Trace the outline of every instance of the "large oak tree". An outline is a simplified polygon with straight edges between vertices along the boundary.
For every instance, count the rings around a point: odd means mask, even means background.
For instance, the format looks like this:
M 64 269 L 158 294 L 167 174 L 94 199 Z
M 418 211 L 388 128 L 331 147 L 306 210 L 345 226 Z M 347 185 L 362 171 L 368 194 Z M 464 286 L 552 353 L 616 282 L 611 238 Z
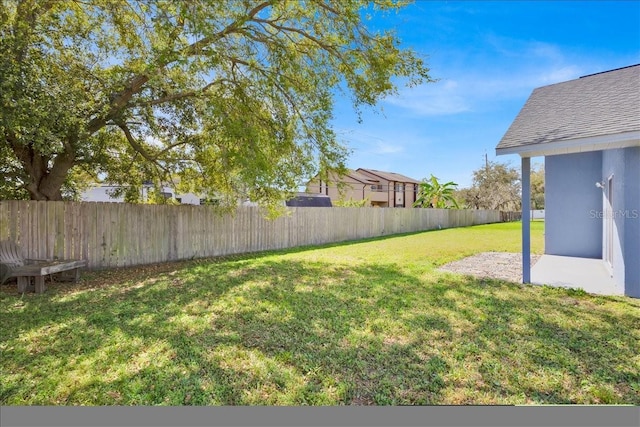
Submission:
M 149 181 L 158 184 L 174 178 L 184 187 L 233 200 L 242 195 L 267 205 L 280 199 L 284 192 L 295 190 L 301 179 L 322 170 L 343 168 L 347 152 L 330 128 L 335 93 L 350 97 L 355 109 L 374 104 L 396 90 L 396 80 L 412 84 L 430 81 L 427 68 L 415 52 L 401 48 L 393 32 L 374 32 L 367 28 L 369 14 L 389 13 L 402 6 L 398 1 L 292 0 L 288 1 L 210 0 L 2 0 L 0 15 L 0 98 L 2 113 L 0 121 L 0 197 L 58 200 L 87 180 L 99 178 L 123 186 L 129 200 L 135 200 L 142 182 Z
M 520 210 L 521 206 L 521 181 L 519 171 L 507 163 L 488 161 L 483 166 L 473 172 L 473 177 L 472 186 L 458 191 L 456 194 L 459 200 L 463 201 L 466 207 L 474 209 L 488 209 L 493 210 L 516 211 Z

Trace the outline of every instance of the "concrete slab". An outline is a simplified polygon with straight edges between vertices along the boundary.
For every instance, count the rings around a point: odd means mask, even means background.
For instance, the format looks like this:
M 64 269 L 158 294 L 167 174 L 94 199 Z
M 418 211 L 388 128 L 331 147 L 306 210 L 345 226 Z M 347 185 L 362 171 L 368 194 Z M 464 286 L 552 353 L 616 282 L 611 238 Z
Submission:
M 603 260 L 599 259 L 582 258 L 550 255 L 543 255 L 532 268 L 531 273 L 531 284 L 545 285 L 570 288 L 582 289 L 586 292 L 594 294 L 607 295 L 624 295 L 623 291 L 617 289 L 616 285 L 605 265 Z

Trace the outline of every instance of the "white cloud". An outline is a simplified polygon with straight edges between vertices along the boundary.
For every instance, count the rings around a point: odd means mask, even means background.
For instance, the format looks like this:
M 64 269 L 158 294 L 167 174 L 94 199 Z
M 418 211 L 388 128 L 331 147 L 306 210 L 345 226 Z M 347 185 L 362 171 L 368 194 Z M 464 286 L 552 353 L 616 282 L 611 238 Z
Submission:
M 573 65 L 569 65 L 565 66 L 561 66 L 560 68 L 553 68 L 549 70 L 545 73 L 542 73 L 538 79 L 540 85 L 544 85 L 551 84 L 574 79 L 584 74 L 583 70 L 577 66 Z
M 454 80 L 446 80 L 427 84 L 412 88 L 407 88 L 400 91 L 398 95 L 385 99 L 385 102 L 392 105 L 409 111 L 420 116 L 432 116 L 456 114 L 470 110 L 470 106 L 461 93 L 458 82 Z
M 432 65 L 432 69 L 438 69 L 438 74 L 449 76 L 435 83 L 429 83 L 413 88 L 401 88 L 398 95 L 386 99 L 385 103 L 399 108 L 410 114 L 423 117 L 450 115 L 483 110 L 502 101 L 527 97 L 534 88 L 573 79 L 585 74 L 585 69 L 571 63 L 560 47 L 551 44 L 534 41 L 523 41 L 487 36 L 484 46 L 488 51 L 482 58 L 467 59 L 468 52 L 450 52 L 446 61 L 456 65 L 440 64 Z
M 585 73 L 583 69 L 571 63 L 569 56 L 560 46 L 546 42 L 516 39 L 491 35 L 486 35 L 487 48 L 495 50 L 498 60 L 502 59 L 501 63 L 509 65 L 510 72 L 506 81 L 518 79 L 532 88 L 542 85 L 551 84 L 576 78 Z
M 347 142 L 350 147 L 356 149 L 361 152 L 378 155 L 383 155 L 400 153 L 404 151 L 404 147 L 399 141 L 403 140 L 394 136 L 392 136 L 390 141 L 382 132 L 380 137 L 354 129 L 343 129 L 337 131 L 339 138 Z
M 524 43 L 524 51 L 520 50 L 519 51 L 527 54 L 542 60 L 559 61 L 563 60 L 563 55 L 559 47 L 548 43 L 534 41 L 529 43 Z
M 372 151 L 375 154 L 391 154 L 398 153 L 404 151 L 404 147 L 403 147 L 397 143 L 394 144 L 383 141 L 378 141 Z

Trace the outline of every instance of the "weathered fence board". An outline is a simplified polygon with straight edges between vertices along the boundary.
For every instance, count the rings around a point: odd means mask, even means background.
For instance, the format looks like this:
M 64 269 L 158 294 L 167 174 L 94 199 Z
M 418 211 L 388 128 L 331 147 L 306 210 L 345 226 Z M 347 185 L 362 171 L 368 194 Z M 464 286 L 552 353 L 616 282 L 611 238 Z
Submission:
M 41 202 L 29 201 L 0 201 L 0 239 L 11 239 L 21 246 L 27 258 L 44 259 L 86 259 L 90 268 L 110 268 L 188 259 L 329 243 L 425 230 L 518 220 L 521 214 L 516 212 L 465 210 L 381 208 L 290 208 L 290 213 L 274 220 L 265 219 L 261 211 L 254 207 L 241 207 L 232 215 L 221 215 L 211 206 L 161 206 L 114 203 Z

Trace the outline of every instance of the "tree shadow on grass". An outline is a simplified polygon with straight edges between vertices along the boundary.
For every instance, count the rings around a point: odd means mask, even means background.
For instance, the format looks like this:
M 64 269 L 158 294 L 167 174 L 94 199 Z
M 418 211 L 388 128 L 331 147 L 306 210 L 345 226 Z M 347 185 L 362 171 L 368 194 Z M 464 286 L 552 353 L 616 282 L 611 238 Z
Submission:
M 590 296 L 569 297 L 565 291 L 550 292 L 500 281 L 477 279 L 450 274 L 407 272 L 394 265 L 359 265 L 352 267 L 294 260 L 247 262 L 239 259 L 211 264 L 200 263 L 155 276 L 132 278 L 100 289 L 34 298 L 16 309 L 7 298 L 2 301 L 8 322 L 2 332 L 3 372 L 7 379 L 0 388 L 0 402 L 7 404 L 242 405 L 265 404 L 285 405 L 507 403 L 638 403 L 637 336 L 620 328 L 637 331 L 640 315 L 628 309 L 621 315 L 611 313 L 615 300 L 594 304 Z M 567 305 L 565 298 L 574 298 L 578 305 Z M 575 317 L 584 322 L 580 325 L 571 322 Z
M 629 304 L 626 298 L 594 296 L 567 289 L 517 285 L 494 280 L 487 280 L 499 288 L 513 286 L 514 293 L 482 292 L 479 286 L 470 286 L 465 290 L 473 305 L 484 314 L 475 321 L 472 335 L 479 352 L 490 355 L 480 363 L 478 370 L 483 378 L 479 390 L 506 397 L 523 393 L 529 403 L 561 404 L 570 403 L 640 404 L 640 363 L 637 357 L 640 350 L 640 311 L 634 309 L 635 302 Z M 469 310 L 461 309 L 460 312 L 469 314 Z
M 272 372 L 263 379 L 260 369 L 225 366 L 225 361 L 216 359 L 216 348 L 226 348 L 230 357 L 241 358 L 241 353 L 257 353 L 258 365 L 268 362 L 287 371 L 297 384 L 295 392 L 285 391 L 282 398 L 288 403 L 336 403 L 339 397 L 327 397 L 326 389 L 333 388 L 343 402 L 352 396 L 374 402 L 391 403 L 394 398 L 375 390 L 377 378 L 385 378 L 381 370 L 390 360 L 406 366 L 415 365 L 415 372 L 422 372 L 422 359 L 415 357 L 407 345 L 383 345 L 382 339 L 355 337 L 355 346 L 344 340 L 353 330 L 366 322 L 371 310 L 400 311 L 407 308 L 401 296 L 382 285 L 372 288 L 365 283 L 398 274 L 393 268 L 368 269 L 356 272 L 321 264 L 283 262 L 263 264 L 259 266 L 217 265 L 208 269 L 188 269 L 175 274 L 114 287 L 111 291 L 88 292 L 54 300 L 36 299 L 33 303 L 11 313 L 11 326 L 3 331 L 3 340 L 13 344 L 6 347 L 8 371 L 18 372 L 26 365 L 34 367 L 33 372 L 23 374 L 22 385 L 38 394 L 38 387 L 55 389 L 57 385 L 46 379 L 47 372 L 37 368 L 48 366 L 55 370 L 72 372 L 89 363 L 96 366 L 131 365 L 140 352 L 149 352 L 154 342 L 168 343 L 147 365 L 132 375 L 119 375 L 117 383 L 139 384 L 141 375 L 155 383 L 149 367 L 164 358 L 166 381 L 184 383 L 181 368 L 193 365 L 198 367 L 193 380 L 211 375 L 208 384 L 219 393 L 210 400 L 221 404 L 261 403 L 259 395 L 240 398 L 236 393 L 264 382 L 270 391 Z M 51 397 L 51 391 L 31 403 L 45 404 L 84 401 L 93 390 L 101 403 L 110 396 L 124 396 L 124 392 L 95 393 L 107 385 L 97 370 L 86 384 L 71 387 L 58 397 Z M 142 401 L 148 404 L 173 403 L 158 399 L 168 388 L 149 383 L 139 390 L 157 390 Z M 345 381 L 367 382 L 366 396 L 357 395 Z M 350 276 L 361 289 L 357 296 L 344 286 L 344 278 Z M 16 396 L 15 386 L 7 386 L 2 393 L 2 400 L 7 401 Z M 235 385 L 234 394 L 218 386 L 227 382 Z M 278 403 L 282 401 L 263 395 L 262 402 Z M 189 401 L 202 402 L 201 395 L 195 394 Z M 389 392 L 394 389 L 394 382 L 387 379 Z M 436 377 L 430 370 L 424 378 Z M 64 374 L 52 381 L 64 381 Z

